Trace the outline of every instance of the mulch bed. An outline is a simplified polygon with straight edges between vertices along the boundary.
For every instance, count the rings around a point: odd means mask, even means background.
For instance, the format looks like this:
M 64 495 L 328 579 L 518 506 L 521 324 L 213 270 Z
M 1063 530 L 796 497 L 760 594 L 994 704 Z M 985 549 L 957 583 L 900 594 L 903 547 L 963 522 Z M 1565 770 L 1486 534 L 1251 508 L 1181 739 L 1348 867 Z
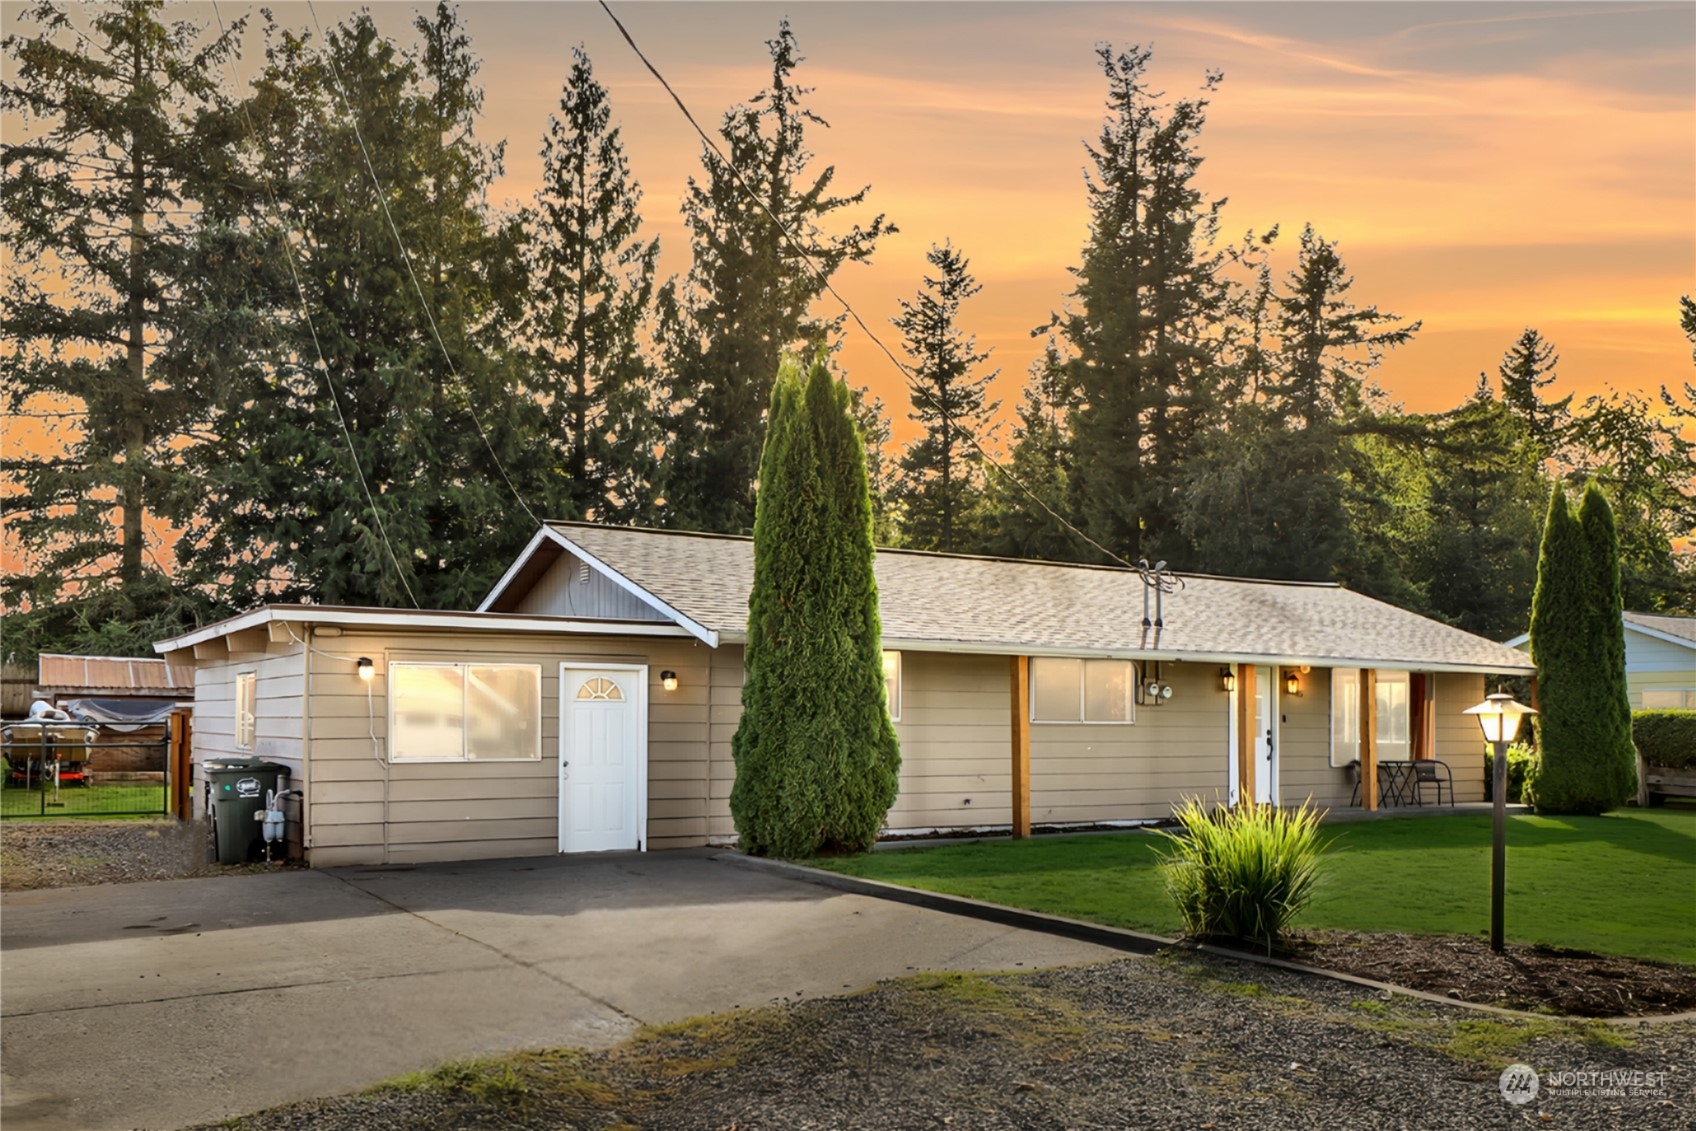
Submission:
M 1493 953 L 1482 937 L 1327 931 L 1303 933 L 1293 940 L 1286 955 L 1290 960 L 1474 1003 L 1582 1017 L 1643 1016 L 1696 1011 L 1696 967 L 1658 963 L 1553 947 L 1508 945 L 1501 954 Z

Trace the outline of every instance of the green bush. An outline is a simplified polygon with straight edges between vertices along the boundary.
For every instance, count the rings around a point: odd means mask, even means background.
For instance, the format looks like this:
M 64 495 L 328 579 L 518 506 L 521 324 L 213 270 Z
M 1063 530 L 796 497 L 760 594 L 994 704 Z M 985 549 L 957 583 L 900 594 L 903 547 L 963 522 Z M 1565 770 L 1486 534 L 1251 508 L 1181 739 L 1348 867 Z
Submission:
M 1515 743 L 1507 749 L 1507 802 L 1511 804 L 1526 803 L 1527 785 L 1535 777 L 1536 748 L 1524 743 Z M 1487 792 L 1486 801 L 1493 801 L 1493 794 Z
M 1683 709 L 1635 710 L 1632 717 L 1633 734 L 1636 747 L 1646 763 L 1667 768 L 1696 768 L 1696 710 Z
M 1265 945 L 1268 953 L 1311 899 L 1322 855 L 1329 845 L 1319 840 L 1320 813 L 1306 802 L 1296 811 L 1250 802 L 1211 813 L 1198 798 L 1186 798 L 1173 813 L 1183 831 L 1162 833 L 1172 842 L 1172 851 L 1162 854 L 1159 872 L 1184 922 L 1187 936 L 1198 939 L 1239 940 Z

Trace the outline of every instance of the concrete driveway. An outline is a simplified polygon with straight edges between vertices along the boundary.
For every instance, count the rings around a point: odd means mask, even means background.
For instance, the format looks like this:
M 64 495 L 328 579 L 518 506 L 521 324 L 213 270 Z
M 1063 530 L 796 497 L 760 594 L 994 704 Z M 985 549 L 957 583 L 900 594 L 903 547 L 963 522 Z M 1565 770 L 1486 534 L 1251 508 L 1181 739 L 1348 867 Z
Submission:
M 359 868 L 11 893 L 0 899 L 0 1117 L 6 1131 L 176 1127 L 358 1087 L 449 1059 L 533 1046 L 607 1047 L 646 1023 L 836 993 L 918 970 L 1024 968 L 1119 957 L 1095 946 L 821 888 L 730 866 L 701 851 L 506 860 L 389 869 Z

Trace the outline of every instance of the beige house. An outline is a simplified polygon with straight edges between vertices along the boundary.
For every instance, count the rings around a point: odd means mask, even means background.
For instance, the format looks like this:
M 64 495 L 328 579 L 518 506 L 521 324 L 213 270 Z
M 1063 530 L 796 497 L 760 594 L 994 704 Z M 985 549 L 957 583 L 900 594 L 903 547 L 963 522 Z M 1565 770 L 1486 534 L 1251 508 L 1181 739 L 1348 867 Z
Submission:
M 155 645 L 171 659 L 192 657 L 196 672 L 194 759 L 250 754 L 286 763 L 303 798 L 308 859 L 320 866 L 701 845 L 735 838 L 728 807 L 754 549 L 745 538 L 555 523 L 541 529 L 476 612 L 269 606 Z M 888 701 L 902 745 L 900 792 L 886 819 L 889 832 L 1148 821 L 1165 817 L 1183 795 L 1348 806 L 1359 771 L 1371 806 L 1378 763 L 1432 757 L 1448 763 L 1460 801 L 1484 798 L 1484 745 L 1465 709 L 1484 697 L 1486 674 L 1527 674 L 1524 654 L 1335 586 L 1178 575 L 1163 596 L 1138 571 L 885 550 L 877 556 Z

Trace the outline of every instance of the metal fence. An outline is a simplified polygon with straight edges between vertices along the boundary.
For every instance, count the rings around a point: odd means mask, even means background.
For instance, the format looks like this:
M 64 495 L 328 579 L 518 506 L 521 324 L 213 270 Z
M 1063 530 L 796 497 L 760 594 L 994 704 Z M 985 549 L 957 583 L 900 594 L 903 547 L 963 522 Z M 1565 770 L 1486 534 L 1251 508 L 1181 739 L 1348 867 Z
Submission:
M 162 738 L 76 742 L 0 741 L 0 756 L 4 756 L 4 773 L 0 777 L 0 819 L 164 815 L 173 813 L 173 737 L 169 732 Z

